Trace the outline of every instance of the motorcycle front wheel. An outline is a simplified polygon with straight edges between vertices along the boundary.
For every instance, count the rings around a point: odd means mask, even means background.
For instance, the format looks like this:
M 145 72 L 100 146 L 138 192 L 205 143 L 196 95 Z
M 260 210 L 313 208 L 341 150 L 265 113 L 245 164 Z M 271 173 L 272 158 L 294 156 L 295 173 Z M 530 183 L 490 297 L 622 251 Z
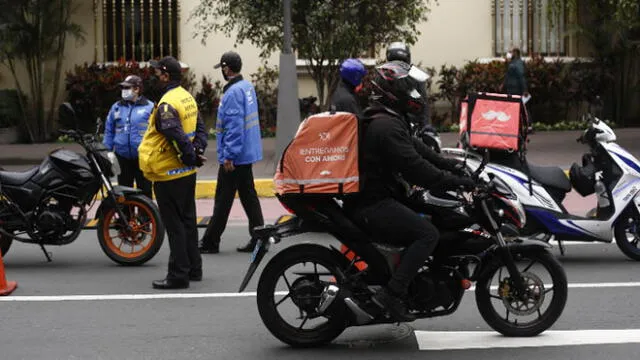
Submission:
M 345 279 L 339 257 L 335 253 L 323 246 L 307 244 L 303 244 L 290 247 L 277 254 L 269 262 L 262 273 L 258 283 L 257 294 L 257 302 L 259 313 L 267 329 L 277 338 L 283 342 L 294 347 L 316 347 L 329 343 L 342 333 L 347 326 L 343 316 L 334 308 L 343 306 L 336 300 L 328 309 L 334 309 L 331 315 L 324 316 L 316 313 L 325 286 L 332 284 L 338 285 Z M 286 318 L 292 318 L 291 322 Z
M 568 288 L 566 273 L 557 259 L 549 252 L 545 250 L 532 251 L 514 254 L 514 259 L 524 281 L 526 294 L 518 294 L 515 288 L 504 263 L 500 260 L 494 263 L 484 277 L 478 280 L 475 291 L 477 307 L 483 318 L 492 329 L 506 336 L 513 337 L 526 337 L 535 336 L 543 332 L 552 326 L 562 314 L 567 300 Z
M 124 223 L 130 225 L 130 230 L 120 220 L 118 212 L 113 208 L 105 209 L 98 222 L 98 237 L 101 248 L 110 259 L 119 264 L 132 266 L 144 264 L 155 256 L 161 248 L 164 238 L 165 231 L 157 206 L 147 196 L 135 194 L 127 196 L 124 202 L 120 204 L 125 216 Z

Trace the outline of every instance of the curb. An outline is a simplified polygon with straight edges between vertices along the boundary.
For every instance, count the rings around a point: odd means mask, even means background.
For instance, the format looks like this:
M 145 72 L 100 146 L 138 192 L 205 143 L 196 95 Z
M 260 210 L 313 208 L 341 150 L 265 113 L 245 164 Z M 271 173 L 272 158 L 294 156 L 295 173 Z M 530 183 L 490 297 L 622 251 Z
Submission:
M 214 199 L 217 182 L 216 180 L 198 180 L 196 187 L 196 193 L 195 195 L 196 199 Z M 275 188 L 272 179 L 268 178 L 262 178 L 260 179 L 254 179 L 255 188 L 258 195 L 258 197 L 275 197 Z M 236 193 L 236 199 L 238 196 Z
M 214 199 L 217 182 L 216 180 L 198 180 L 196 185 L 195 198 L 198 199 Z M 275 197 L 275 187 L 271 178 L 262 178 L 260 179 L 254 179 L 255 188 L 259 198 L 270 198 Z M 102 195 L 100 192 L 96 195 L 96 199 L 102 200 Z M 113 182 L 112 185 L 117 185 L 117 182 Z M 238 198 L 238 194 L 236 192 L 236 198 Z

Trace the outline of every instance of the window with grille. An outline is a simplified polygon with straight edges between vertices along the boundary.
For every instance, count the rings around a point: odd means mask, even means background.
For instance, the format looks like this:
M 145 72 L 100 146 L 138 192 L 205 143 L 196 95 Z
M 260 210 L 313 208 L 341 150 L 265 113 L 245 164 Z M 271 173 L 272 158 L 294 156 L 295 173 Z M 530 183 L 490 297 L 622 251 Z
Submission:
M 565 32 L 566 28 L 566 15 L 564 9 L 551 6 L 552 0 L 494 0 L 493 6 L 494 26 L 495 30 L 494 37 L 494 55 L 501 56 L 514 47 L 519 47 L 523 55 L 536 54 L 554 56 L 566 56 Z
M 177 0 L 103 0 L 103 27 L 104 61 L 117 61 L 121 59 L 127 60 L 144 61 L 151 59 L 170 55 L 179 58 L 178 30 L 179 22 L 179 8 Z

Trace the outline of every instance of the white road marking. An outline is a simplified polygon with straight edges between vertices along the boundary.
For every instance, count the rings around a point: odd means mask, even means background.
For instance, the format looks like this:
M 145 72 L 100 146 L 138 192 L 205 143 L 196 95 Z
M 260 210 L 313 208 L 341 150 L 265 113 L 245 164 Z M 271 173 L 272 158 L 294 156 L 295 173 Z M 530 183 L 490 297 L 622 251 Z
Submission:
M 454 331 L 414 331 L 420 350 L 450 350 L 473 349 L 484 349 L 530 347 L 559 346 L 583 345 L 640 343 L 640 329 L 621 329 L 619 330 L 599 330 L 547 331 L 537 336 L 524 338 L 506 337 L 496 332 Z
M 104 294 L 88 295 L 67 295 L 33 296 L 6 296 L 0 297 L 0 302 L 49 302 L 72 301 L 97 301 L 120 300 L 143 300 L 166 299 L 189 299 L 212 298 L 238 298 L 255 297 L 257 292 L 244 292 L 242 293 L 160 293 L 138 294 L 116 294 L 108 295 Z M 631 288 L 640 287 L 640 282 L 612 282 L 610 283 L 575 283 L 567 285 L 569 288 L 582 289 L 615 288 Z M 288 294 L 285 291 L 279 291 L 275 294 L 281 296 Z M 493 290 L 497 289 L 497 286 L 492 286 Z M 467 291 L 475 291 L 473 287 Z M 547 288 L 551 285 L 545 285 Z

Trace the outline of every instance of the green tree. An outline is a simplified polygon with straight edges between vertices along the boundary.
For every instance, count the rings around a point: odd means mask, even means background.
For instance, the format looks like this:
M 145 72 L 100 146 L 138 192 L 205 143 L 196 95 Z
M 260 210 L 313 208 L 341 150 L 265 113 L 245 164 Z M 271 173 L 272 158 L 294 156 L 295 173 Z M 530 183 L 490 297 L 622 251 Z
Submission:
M 48 140 L 53 130 L 53 122 L 60 88 L 65 45 L 68 35 L 80 41 L 84 39 L 82 28 L 71 21 L 71 15 L 76 11 L 72 0 L 0 0 L 0 40 L 0 61 L 9 68 L 18 91 L 28 96 L 27 102 L 20 100 L 20 105 L 23 111 L 24 125 L 31 142 Z M 28 83 L 22 82 L 19 73 L 21 66 L 25 69 L 28 76 Z M 48 94 L 50 102 L 46 103 Z
M 316 85 L 321 105 L 326 105 L 326 101 L 336 86 L 339 78 L 337 70 L 341 61 L 350 57 L 358 57 L 375 47 L 394 41 L 402 40 L 412 45 L 420 34 L 416 26 L 427 19 L 431 4 L 437 4 L 437 0 L 358 0 L 344 1 L 322 0 L 292 0 L 292 11 L 293 46 L 298 58 L 308 60 L 307 68 Z M 228 35 L 235 32 L 239 42 L 248 41 L 262 49 L 261 56 L 268 56 L 282 46 L 283 12 L 281 0 L 201 0 L 189 18 L 196 20 L 196 30 L 193 37 L 200 37 L 204 43 L 210 34 L 221 31 Z
M 636 68 L 640 62 L 640 0 L 553 0 L 552 6 L 556 8 L 564 7 L 575 19 L 579 18 L 580 22 L 574 22 L 569 28 L 569 33 L 573 33 L 586 40 L 591 46 L 593 59 L 600 68 L 601 79 L 610 85 L 603 96 L 606 101 L 607 112 L 613 121 L 622 125 L 630 125 L 631 118 L 630 105 L 637 100 L 638 92 L 640 88 L 640 79 Z

